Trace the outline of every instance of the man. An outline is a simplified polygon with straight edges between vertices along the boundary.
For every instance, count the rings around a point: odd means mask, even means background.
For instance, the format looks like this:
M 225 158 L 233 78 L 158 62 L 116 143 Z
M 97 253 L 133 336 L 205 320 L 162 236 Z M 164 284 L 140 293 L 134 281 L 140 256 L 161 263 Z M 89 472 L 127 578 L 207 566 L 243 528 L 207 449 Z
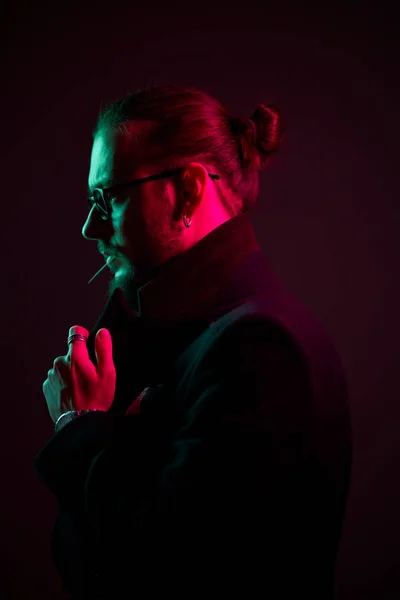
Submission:
M 89 337 L 87 329 L 75 325 L 70 331 L 68 355 L 56 359 L 43 388 L 51 417 L 56 424 L 56 433 L 37 457 L 37 472 L 59 501 L 59 513 L 52 540 L 53 557 L 71 598 L 145 598 L 160 594 L 189 598 L 207 594 L 218 597 L 333 598 L 334 569 L 345 512 L 351 466 L 351 432 L 345 379 L 336 350 L 315 318 L 290 295 L 261 252 L 246 212 L 258 195 L 258 173 L 281 140 L 279 111 L 261 104 L 249 120 L 232 119 L 220 103 L 201 91 L 181 86 L 161 86 L 140 91 L 112 105 L 101 115 L 94 136 L 89 177 L 90 211 L 82 235 L 97 242 L 112 274 L 109 302 Z

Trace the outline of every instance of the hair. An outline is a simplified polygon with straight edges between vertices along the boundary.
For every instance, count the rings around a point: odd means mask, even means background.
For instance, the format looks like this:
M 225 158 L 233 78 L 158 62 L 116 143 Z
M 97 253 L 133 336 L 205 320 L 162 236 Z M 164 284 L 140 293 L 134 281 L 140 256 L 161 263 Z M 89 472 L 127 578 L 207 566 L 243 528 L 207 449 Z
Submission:
M 221 202 L 233 216 L 250 209 L 256 202 L 259 190 L 259 171 L 265 168 L 271 156 L 278 148 L 283 134 L 279 110 L 276 106 L 259 104 L 248 120 L 231 116 L 226 107 L 213 97 L 199 89 L 182 85 L 168 84 L 141 89 L 105 106 L 100 113 L 94 132 L 94 136 L 105 127 L 115 128 L 130 140 L 139 140 L 141 130 L 153 146 L 159 149 L 159 159 L 165 169 L 183 166 L 190 161 L 199 161 L 211 172 L 217 173 L 221 178 L 216 184 Z

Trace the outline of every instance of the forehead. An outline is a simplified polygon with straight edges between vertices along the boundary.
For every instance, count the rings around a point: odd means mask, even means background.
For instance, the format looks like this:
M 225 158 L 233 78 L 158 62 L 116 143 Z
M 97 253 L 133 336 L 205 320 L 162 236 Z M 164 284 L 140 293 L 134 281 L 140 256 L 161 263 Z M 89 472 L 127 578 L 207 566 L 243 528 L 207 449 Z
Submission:
M 96 187 L 104 187 L 111 182 L 123 181 L 128 178 L 145 176 L 157 158 L 157 146 L 150 142 L 150 132 L 154 124 L 145 122 L 136 122 L 129 126 L 125 135 L 117 130 L 109 127 L 101 129 L 96 135 L 92 147 L 89 176 L 89 189 Z
M 105 187 L 111 180 L 115 178 L 116 166 L 116 134 L 110 129 L 105 129 L 97 133 L 94 139 L 91 154 L 89 175 L 88 182 L 89 189 L 96 187 Z

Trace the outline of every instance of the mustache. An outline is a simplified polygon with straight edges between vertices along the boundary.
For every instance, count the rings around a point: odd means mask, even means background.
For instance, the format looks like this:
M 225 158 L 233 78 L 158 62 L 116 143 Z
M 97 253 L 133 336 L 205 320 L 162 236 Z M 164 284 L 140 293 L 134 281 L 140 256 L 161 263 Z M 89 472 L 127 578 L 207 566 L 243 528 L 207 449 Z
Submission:
M 107 255 L 111 255 L 117 257 L 122 257 L 122 255 L 119 249 L 117 248 L 105 245 L 106 244 L 99 243 L 98 246 L 98 250 L 100 254 Z
M 123 257 L 122 253 L 115 249 L 102 243 L 98 243 L 98 250 L 100 254 L 105 255 L 111 255 L 116 257 Z M 92 276 L 88 282 L 89 285 L 106 267 L 108 263 L 104 263 L 100 269 Z

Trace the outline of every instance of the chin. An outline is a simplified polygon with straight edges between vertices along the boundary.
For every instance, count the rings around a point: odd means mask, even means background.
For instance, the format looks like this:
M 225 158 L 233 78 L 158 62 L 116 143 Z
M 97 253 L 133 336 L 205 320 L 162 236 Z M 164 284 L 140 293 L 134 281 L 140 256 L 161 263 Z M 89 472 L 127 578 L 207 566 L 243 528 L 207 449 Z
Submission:
M 129 268 L 121 268 L 116 271 L 109 285 L 109 292 L 110 296 L 116 289 L 120 287 L 126 298 L 128 303 L 133 310 L 137 311 L 137 290 L 141 285 L 141 280 L 137 276 L 137 271 L 131 267 Z

